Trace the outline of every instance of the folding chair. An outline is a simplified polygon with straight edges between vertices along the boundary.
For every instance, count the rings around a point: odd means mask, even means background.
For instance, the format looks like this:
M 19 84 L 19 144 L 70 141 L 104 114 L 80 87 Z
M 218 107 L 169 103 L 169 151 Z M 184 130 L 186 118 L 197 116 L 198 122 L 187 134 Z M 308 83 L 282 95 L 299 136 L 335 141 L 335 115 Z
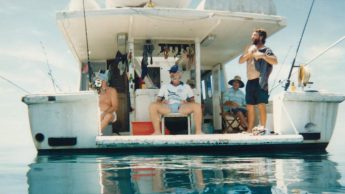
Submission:
M 231 112 L 223 112 L 221 113 L 222 119 L 222 132 L 225 133 L 234 133 L 239 132 L 240 128 L 241 127 L 239 118 Z
M 222 133 L 235 133 L 240 131 L 240 127 L 241 127 L 240 123 L 240 119 L 230 111 L 229 112 L 225 112 L 224 110 L 224 106 L 222 97 L 221 96 L 220 103 L 221 112 L 220 114 L 222 118 Z

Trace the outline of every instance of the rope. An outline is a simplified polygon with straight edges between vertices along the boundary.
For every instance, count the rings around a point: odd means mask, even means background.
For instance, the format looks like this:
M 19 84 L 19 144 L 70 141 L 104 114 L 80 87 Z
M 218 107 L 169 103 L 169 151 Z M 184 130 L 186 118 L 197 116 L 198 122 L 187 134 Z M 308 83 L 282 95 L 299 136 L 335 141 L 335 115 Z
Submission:
M 47 53 L 42 41 L 40 41 L 41 46 L 46 59 L 46 63 L 48 68 L 48 75 L 49 75 L 52 82 L 54 89 L 55 94 L 56 92 L 56 88 L 57 88 L 61 91 L 62 91 L 60 87 L 57 85 L 54 77 L 52 73 L 52 70 L 49 64 Z
M 32 94 L 31 93 L 18 85 L 8 79 L 1 75 L 0 74 L 0 78 L 1 78 L 9 83 L 22 91 L 23 91 L 28 94 Z

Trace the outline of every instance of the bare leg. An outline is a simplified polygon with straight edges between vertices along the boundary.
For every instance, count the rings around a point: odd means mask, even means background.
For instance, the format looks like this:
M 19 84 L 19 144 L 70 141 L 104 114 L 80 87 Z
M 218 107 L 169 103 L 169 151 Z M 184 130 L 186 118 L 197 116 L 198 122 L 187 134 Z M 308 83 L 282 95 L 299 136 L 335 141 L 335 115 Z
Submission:
M 260 116 L 260 124 L 265 127 L 264 128 L 266 127 L 266 116 L 267 118 L 266 109 L 266 105 L 262 103 L 261 103 L 257 105 L 259 106 L 258 107 Z
M 160 103 L 154 102 L 155 103 L 151 103 L 150 108 L 149 106 L 150 116 L 154 129 L 154 133 L 151 135 L 159 135 L 161 134 L 160 125 L 160 115 L 163 114 L 168 114 L 170 111 L 170 109 L 166 106 L 165 105 Z
M 113 114 L 109 113 L 105 113 L 102 117 L 101 115 L 101 132 L 112 120 L 113 122 L 114 117 Z
M 255 111 L 254 107 L 255 109 L 254 105 L 247 105 L 248 117 L 248 132 L 251 132 L 254 126 L 255 116 Z
M 195 114 L 194 115 L 195 130 L 196 134 L 203 134 L 202 131 L 202 127 L 201 129 L 202 123 L 202 114 L 201 105 L 197 103 L 185 103 L 187 104 L 183 104 L 179 110 L 180 113 L 183 114 L 187 115 L 191 113 Z
M 241 126 L 245 128 L 249 127 L 248 126 L 248 124 L 244 115 L 241 111 L 238 111 L 236 115 L 238 118 L 239 116 Z

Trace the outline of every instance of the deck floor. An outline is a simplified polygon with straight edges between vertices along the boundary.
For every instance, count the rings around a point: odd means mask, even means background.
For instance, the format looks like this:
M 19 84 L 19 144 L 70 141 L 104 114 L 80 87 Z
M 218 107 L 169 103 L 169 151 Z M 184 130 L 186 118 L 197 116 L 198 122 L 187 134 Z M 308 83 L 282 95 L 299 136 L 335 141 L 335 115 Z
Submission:
M 302 135 L 261 135 L 256 136 L 249 134 L 238 133 L 236 134 L 214 134 L 192 135 L 164 135 L 132 136 L 96 136 L 96 144 L 100 147 L 105 147 L 103 148 L 111 147 L 115 148 L 128 147 L 170 147 L 201 146 L 229 145 L 251 145 L 274 144 L 285 144 L 302 143 L 303 139 Z

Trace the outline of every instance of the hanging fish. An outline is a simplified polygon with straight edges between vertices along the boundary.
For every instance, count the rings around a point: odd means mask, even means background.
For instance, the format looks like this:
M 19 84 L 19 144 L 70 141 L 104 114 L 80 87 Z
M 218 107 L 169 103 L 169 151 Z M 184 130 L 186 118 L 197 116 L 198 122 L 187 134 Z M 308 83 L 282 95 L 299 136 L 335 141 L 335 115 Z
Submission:
M 164 49 L 163 54 L 165 59 L 166 59 L 170 56 L 169 55 L 170 50 L 168 46 L 165 46 Z
M 114 66 L 117 66 L 118 70 L 119 68 L 120 75 L 124 75 L 123 74 L 126 69 L 127 63 L 128 63 L 127 61 L 127 57 L 126 53 L 125 55 L 122 55 L 120 51 L 117 51 L 114 62 Z
M 151 60 L 150 58 L 150 64 L 153 64 L 153 57 L 152 55 L 154 50 L 154 46 L 151 41 L 152 40 L 146 40 L 146 44 L 144 45 L 144 49 L 147 53 L 149 58 L 150 56 Z
M 150 64 L 153 64 L 153 58 L 152 54 L 154 49 L 154 47 L 151 41 L 152 40 L 146 40 L 146 43 L 144 44 L 143 51 L 143 56 L 141 64 L 142 69 L 141 78 L 144 79 L 148 72 L 148 57 L 151 57 Z
M 118 64 L 117 68 L 118 67 L 120 75 L 122 76 L 125 70 L 126 70 L 126 66 L 122 61 Z
M 143 57 L 141 63 L 141 77 L 143 80 L 146 76 L 148 72 L 148 59 L 147 52 L 144 51 L 143 53 Z

